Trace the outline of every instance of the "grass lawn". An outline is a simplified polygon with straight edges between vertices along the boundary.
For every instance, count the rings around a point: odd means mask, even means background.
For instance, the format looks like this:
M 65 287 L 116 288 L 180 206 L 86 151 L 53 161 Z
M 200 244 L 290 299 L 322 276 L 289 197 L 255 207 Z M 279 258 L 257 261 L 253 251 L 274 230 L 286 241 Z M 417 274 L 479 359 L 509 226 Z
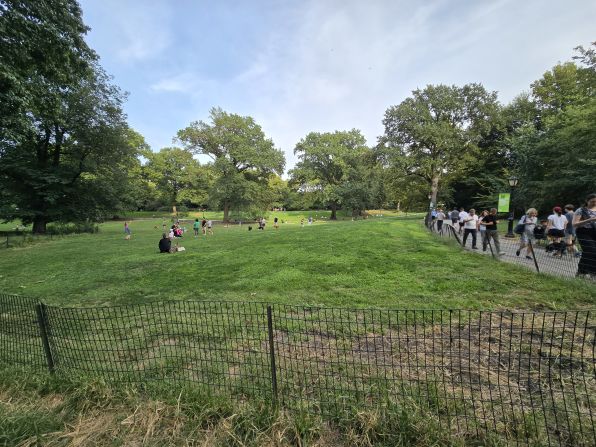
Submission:
M 275 303 L 361 307 L 506 309 L 563 309 L 588 307 L 596 301 L 596 286 L 580 281 L 559 279 L 541 275 L 482 256 L 464 252 L 435 238 L 424 230 L 417 218 L 374 217 L 367 220 L 330 222 L 314 212 L 270 213 L 266 231 L 248 231 L 247 225 L 226 227 L 215 225 L 215 236 L 193 238 L 190 222 L 185 225 L 189 231 L 180 242 L 187 251 L 174 254 L 158 254 L 156 245 L 161 235 L 162 219 L 134 221 L 130 224 L 133 234 L 131 241 L 124 240 L 122 221 L 101 224 L 100 234 L 75 235 L 22 247 L 2 250 L 0 258 L 0 292 L 25 295 L 43 299 L 48 303 L 75 306 L 102 305 L 185 299 L 206 300 L 265 301 Z M 317 219 L 313 225 L 300 227 L 299 220 L 312 214 Z M 285 221 L 277 231 L 272 228 L 275 215 Z
M 187 251 L 174 254 L 158 254 L 162 218 L 131 221 L 132 240 L 124 240 L 123 221 L 102 224 L 99 234 L 72 235 L 0 251 L 0 293 L 27 295 L 73 309 L 48 309 L 56 376 L 43 375 L 45 365 L 33 308 L 11 308 L 10 300 L 0 316 L 0 383 L 0 445 L 80 445 L 349 446 L 503 445 L 517 437 L 530 436 L 531 445 L 546 445 L 545 437 L 558 431 L 563 424 L 549 408 L 571 408 L 561 439 L 587 446 L 582 428 L 590 426 L 585 408 L 593 408 L 594 385 L 588 364 L 591 347 L 587 316 L 499 316 L 489 320 L 480 313 L 459 319 L 459 313 L 442 312 L 430 322 L 384 310 L 336 310 L 275 305 L 270 345 L 264 305 L 239 301 L 363 308 L 442 309 L 576 309 L 594 306 L 596 286 L 587 282 L 549 277 L 461 249 L 425 231 L 419 218 L 373 217 L 366 220 L 332 222 L 315 212 L 316 223 L 301 227 L 299 221 L 310 213 L 270 213 L 266 231 L 248 230 L 248 226 L 215 227 L 215 236 L 192 237 L 191 220 L 184 224 L 190 231 L 180 242 Z M 275 345 L 282 409 L 278 412 L 272 402 L 269 348 Z M 169 301 L 153 305 L 88 310 L 86 306 Z M 539 395 L 527 391 L 528 384 L 544 382 Z M 285 222 L 278 231 L 271 228 L 275 214 Z M 172 300 L 237 301 L 222 303 L 171 302 Z M 573 365 L 575 380 L 569 380 L 567 365 Z M 522 402 L 533 411 L 522 417 Z M 538 407 L 546 395 L 548 409 Z M 486 389 L 496 390 L 487 401 Z

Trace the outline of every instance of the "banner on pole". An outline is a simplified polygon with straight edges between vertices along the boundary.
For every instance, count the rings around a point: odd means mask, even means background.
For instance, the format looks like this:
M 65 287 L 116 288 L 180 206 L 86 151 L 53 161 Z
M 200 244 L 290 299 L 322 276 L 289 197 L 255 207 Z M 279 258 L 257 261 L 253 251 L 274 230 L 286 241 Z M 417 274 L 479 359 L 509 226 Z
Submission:
M 503 213 L 508 213 L 510 209 L 510 193 L 499 193 L 498 202 L 498 212 Z

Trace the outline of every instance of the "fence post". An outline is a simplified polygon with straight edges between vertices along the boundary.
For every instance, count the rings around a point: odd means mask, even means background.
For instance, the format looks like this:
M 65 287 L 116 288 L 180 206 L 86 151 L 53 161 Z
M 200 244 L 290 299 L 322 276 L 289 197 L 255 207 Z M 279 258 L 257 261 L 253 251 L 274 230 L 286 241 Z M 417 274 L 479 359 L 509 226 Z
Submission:
M 531 241 L 528 237 L 528 246 L 531 248 L 532 256 L 535 266 L 536 270 L 539 274 L 540 271 L 539 268 L 535 254 L 534 246 L 533 246 Z
M 51 351 L 49 342 L 48 333 L 48 328 L 47 315 L 45 311 L 45 305 L 39 302 L 36 307 L 37 318 L 40 330 L 40 333 L 45 354 L 49 371 L 52 375 L 54 372 L 54 362 Z
M 269 340 L 270 361 L 271 367 L 271 375 L 273 398 L 274 404 L 277 404 L 278 394 L 276 369 L 273 331 L 272 308 L 268 304 L 267 309 L 268 334 Z
M 455 230 L 453 226 L 450 226 L 452 233 L 455 238 L 459 244 L 463 246 L 462 239 L 461 241 Z

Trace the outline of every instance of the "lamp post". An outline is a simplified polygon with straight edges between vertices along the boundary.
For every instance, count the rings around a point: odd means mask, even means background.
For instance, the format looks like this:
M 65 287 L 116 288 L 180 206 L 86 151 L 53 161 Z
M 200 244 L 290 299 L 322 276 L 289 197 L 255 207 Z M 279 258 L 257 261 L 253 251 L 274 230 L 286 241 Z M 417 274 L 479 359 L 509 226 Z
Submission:
M 508 229 L 507 234 L 504 236 L 510 238 L 516 238 L 513 232 L 514 212 L 512 206 L 512 201 L 514 188 L 517 187 L 519 179 L 515 176 L 513 176 L 508 179 L 508 181 L 510 188 L 509 214 L 508 221 Z

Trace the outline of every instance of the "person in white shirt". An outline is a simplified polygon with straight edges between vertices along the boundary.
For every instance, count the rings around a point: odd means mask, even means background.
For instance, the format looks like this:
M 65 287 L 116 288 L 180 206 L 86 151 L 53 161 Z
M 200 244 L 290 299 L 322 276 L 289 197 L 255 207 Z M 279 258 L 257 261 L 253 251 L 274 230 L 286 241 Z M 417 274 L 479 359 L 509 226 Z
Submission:
M 468 214 L 464 209 L 463 206 L 461 209 L 460 207 L 459 218 L 459 233 L 461 234 L 464 227 L 464 219 L 467 218 Z
M 213 231 L 212 226 L 213 228 L 213 224 L 212 220 L 208 220 L 207 223 L 207 232 L 212 235 L 214 234 Z
M 567 217 L 562 214 L 562 208 L 558 206 L 553 208 L 553 213 L 548 218 L 547 232 L 548 236 L 553 237 L 553 243 L 557 249 L 554 255 L 555 256 L 561 257 L 564 250 L 564 245 L 560 242 L 565 236 L 565 229 L 568 223 Z
M 439 208 L 437 212 L 436 218 L 437 226 L 437 231 L 440 232 L 442 231 L 443 222 L 446 218 L 446 216 L 441 208 Z
M 477 237 L 478 217 L 475 213 L 475 209 L 470 209 L 463 221 L 464 223 L 464 229 L 463 244 L 465 247 L 467 239 L 470 234 L 472 235 L 472 249 L 477 249 L 476 242 L 477 244 Z

